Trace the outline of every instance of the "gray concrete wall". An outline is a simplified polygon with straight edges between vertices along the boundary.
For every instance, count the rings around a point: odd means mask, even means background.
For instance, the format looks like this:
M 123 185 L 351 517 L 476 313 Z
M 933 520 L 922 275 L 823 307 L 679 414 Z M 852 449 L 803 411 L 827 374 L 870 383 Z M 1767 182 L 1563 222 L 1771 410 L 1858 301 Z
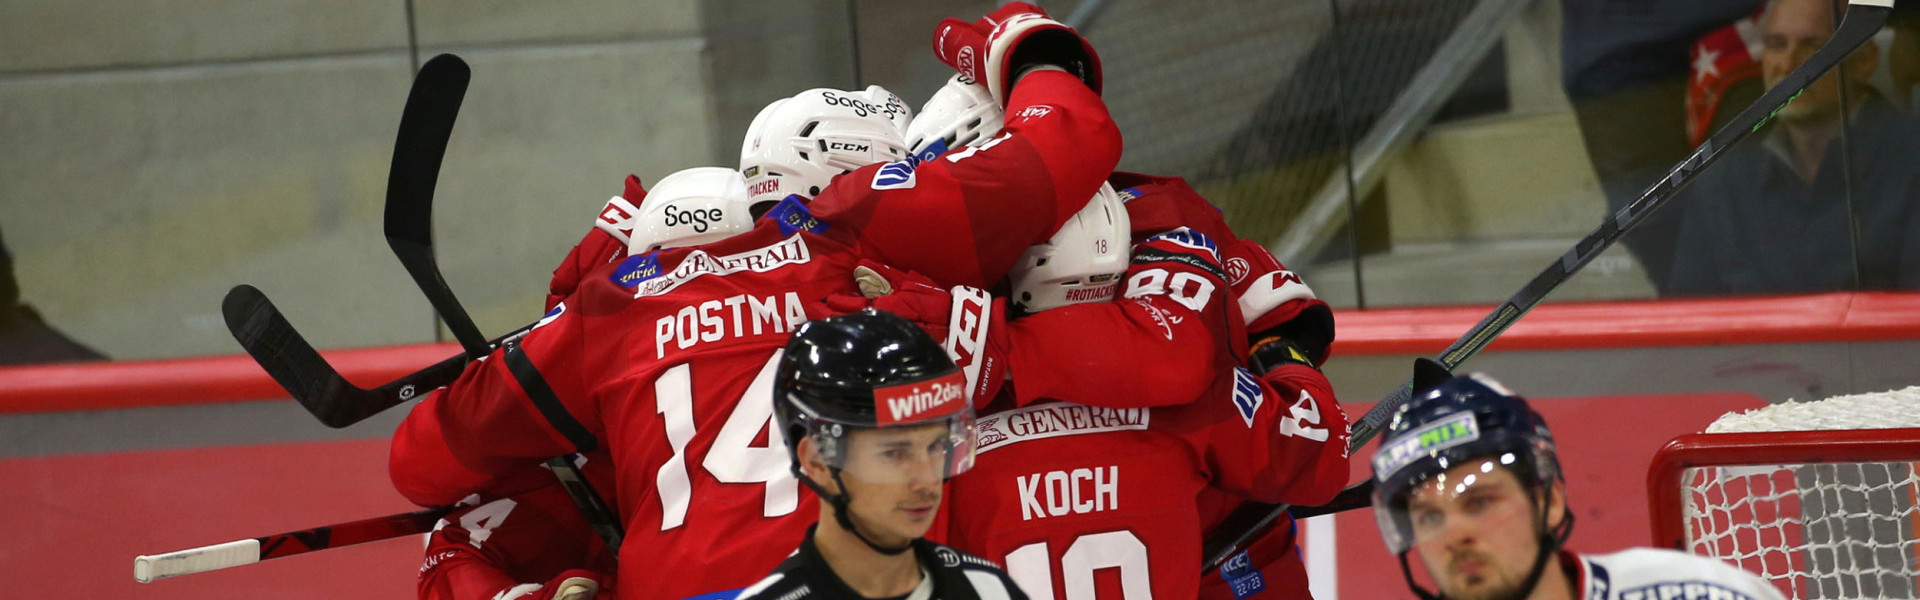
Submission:
M 218 314 L 219 297 L 232 285 L 249 282 L 263 289 L 320 346 L 366 346 L 432 340 L 436 333 L 429 309 L 381 240 L 380 218 L 388 162 L 414 59 L 450 50 L 467 58 L 475 72 L 440 181 L 435 214 L 442 268 L 485 332 L 500 333 L 537 317 L 548 274 L 630 172 L 651 181 L 680 168 L 710 164 L 738 147 L 715 137 L 710 51 L 714 44 L 698 3 L 682 1 L 436 2 L 395 0 L 227 2 L 196 0 L 125 2 L 24 0 L 0 5 L 0 230 L 14 260 L 24 300 L 70 336 L 119 359 L 237 352 Z

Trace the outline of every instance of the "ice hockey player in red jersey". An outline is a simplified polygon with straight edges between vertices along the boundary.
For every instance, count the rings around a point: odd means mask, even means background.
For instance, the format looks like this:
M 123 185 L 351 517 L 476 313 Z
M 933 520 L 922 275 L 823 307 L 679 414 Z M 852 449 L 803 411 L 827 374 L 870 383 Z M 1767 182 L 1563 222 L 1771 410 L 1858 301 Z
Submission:
M 537 477 L 537 488 L 499 498 L 476 495 L 462 502 L 465 506 L 443 519 L 430 537 L 417 588 L 421 600 L 544 600 L 543 593 L 567 600 L 593 599 L 595 589 L 612 588 L 613 556 L 563 488 L 551 477 Z M 623 219 L 608 219 L 605 211 L 585 240 L 557 271 L 551 288 L 569 294 L 581 279 L 573 275 L 577 256 L 609 254 L 615 261 L 633 253 L 712 242 L 751 230 L 753 204 L 743 177 L 731 168 L 701 167 L 676 172 L 661 179 L 652 194 L 638 193 L 638 179 L 630 177 L 627 197 L 642 198 L 637 207 L 616 196 L 608 206 L 624 205 Z M 614 490 L 614 477 L 607 453 L 597 451 L 576 461 L 589 484 L 596 490 Z M 618 241 L 618 251 L 595 248 L 604 240 Z M 682 219 L 679 215 L 713 216 L 702 220 Z M 571 596 L 564 596 L 567 581 L 576 587 Z
M 993 28 L 948 21 L 936 36 L 946 61 L 995 81 L 1009 110 L 1021 114 L 993 144 L 927 161 L 912 160 L 863 167 L 839 175 L 813 200 L 789 197 L 746 233 L 708 244 L 633 255 L 614 266 L 596 269 L 532 331 L 471 366 L 458 381 L 418 404 L 396 432 L 390 468 L 397 490 L 417 504 L 443 505 L 523 479 L 545 457 L 604 448 L 617 468 L 614 502 L 627 529 L 617 569 L 621 580 L 647 583 L 622 590 L 627 597 L 679 599 L 741 587 L 775 564 L 801 536 L 803 498 L 778 446 L 769 405 L 738 400 L 768 395 L 775 355 L 789 332 L 809 319 L 827 316 L 820 298 L 855 292 L 852 270 L 860 260 L 876 260 L 936 276 L 949 285 L 998 280 L 1023 251 L 1081 208 L 1119 157 L 1119 137 L 1097 96 L 1098 62 L 1077 34 L 1040 14 L 1017 18 L 1021 26 Z M 842 103 L 831 108 L 872 115 L 874 106 Z M 1016 4 L 1001 8 L 1000 18 L 1035 8 Z M 993 223 L 994 236 L 975 236 L 975 227 Z M 798 132 L 769 132 L 784 140 Z
M 614 557 L 561 486 L 551 483 L 508 497 L 488 499 L 475 494 L 459 509 L 442 519 L 429 536 L 427 550 L 419 572 L 418 597 L 422 600 L 586 600 L 611 598 Z M 604 458 L 576 461 L 591 481 L 612 484 L 611 466 Z
M 1199 588 L 1201 514 L 1194 497 L 1205 488 L 1221 488 L 1265 502 L 1321 504 L 1341 489 L 1348 471 L 1344 454 L 1345 424 L 1325 378 L 1303 360 L 1274 365 L 1261 376 L 1234 366 L 1190 403 L 1149 408 L 1115 408 L 1046 400 L 1016 409 L 1005 403 L 979 419 L 980 450 L 974 473 L 953 482 L 949 544 L 1004 563 L 1013 577 L 1033 598 L 1196 598 Z M 1225 331 L 1227 277 L 1208 238 L 1187 228 L 1147 239 L 1133 249 L 1132 263 L 1121 263 L 1123 299 L 1165 290 L 1193 310 L 1170 318 L 1219 321 Z M 1039 315 L 1073 298 L 1071 282 L 1121 274 L 1078 256 L 1095 253 L 1101 239 L 1129 238 L 1125 218 L 1093 222 L 1118 229 L 1095 233 L 1072 222 L 1044 247 L 1047 256 L 1040 268 L 1015 272 L 1011 297 L 1018 309 Z M 1111 361 L 1110 376 L 1123 380 L 1120 361 Z M 1022 386 L 1022 365 L 1015 364 L 1013 388 Z M 1117 577 L 1095 578 L 1099 569 L 1116 569 Z M 1104 352 L 1125 357 L 1126 347 L 1107 347 Z
M 1372 461 L 1374 481 L 1373 509 L 1386 545 L 1396 556 L 1409 588 L 1421 599 L 1462 598 L 1557 600 L 1720 599 L 1735 600 L 1778 600 L 1782 591 L 1759 577 L 1724 562 L 1671 549 L 1635 548 L 1600 556 L 1564 550 L 1574 520 L 1553 437 L 1545 421 L 1519 396 L 1483 373 L 1454 377 L 1439 363 L 1421 358 L 1415 370 L 1413 397 L 1397 410 Z M 1414 578 L 1409 554 L 1414 555 L 1438 590 L 1425 589 Z
M 1186 226 L 1218 242 L 1236 315 L 1224 335 L 1201 327 L 1199 319 L 1167 319 L 1166 336 L 1142 334 L 1135 320 L 1089 321 L 1089 312 L 1112 314 L 1112 308 L 1084 305 L 1049 310 L 997 326 L 1014 359 L 1012 373 L 1024 370 L 1048 373 L 1044 379 L 1015 385 L 1019 407 L 1043 397 L 1084 396 L 1088 404 L 1125 409 L 1188 401 L 1222 366 L 1199 359 L 1216 336 L 1234 345 L 1253 341 L 1252 350 L 1272 365 L 1298 350 L 1315 367 L 1327 360 L 1333 336 L 1332 311 L 1305 284 L 1256 243 L 1236 238 L 1219 212 L 1179 178 L 1115 172 L 1108 180 L 1125 200 L 1135 240 Z M 1209 600 L 1242 600 L 1264 590 L 1262 597 L 1305 597 L 1309 592 L 1291 518 L 1283 516 L 1249 542 L 1231 572 L 1207 578 L 1201 596 Z M 953 147 L 991 138 L 998 130 L 1002 117 L 982 87 L 957 76 L 931 98 L 908 128 L 908 140 L 916 151 L 938 142 Z M 1245 498 L 1216 488 L 1201 492 L 1202 521 L 1208 537 Z M 1116 347 L 1128 347 L 1130 359 L 1162 367 L 1151 370 L 1167 377 L 1141 377 L 1135 370 L 1116 378 L 1109 356 Z M 1172 387 L 1187 393 L 1169 393 L 1155 382 L 1191 381 L 1196 368 L 1202 369 L 1202 383 Z M 1233 346 L 1232 355 L 1243 355 L 1248 346 Z M 1048 334 L 1055 329 L 1074 332 L 1070 335 Z M 903 310 L 883 302 L 880 306 Z
M 1021 591 L 995 564 L 924 539 L 942 507 L 942 482 L 968 470 L 973 454 L 973 412 L 964 377 L 942 346 L 912 322 L 888 313 L 866 310 L 805 324 L 785 347 L 770 398 L 779 430 L 783 431 L 792 472 L 823 499 L 816 522 L 789 558 L 739 595 L 740 600 L 864 600 L 870 598 L 906 598 L 916 600 L 1026 600 Z

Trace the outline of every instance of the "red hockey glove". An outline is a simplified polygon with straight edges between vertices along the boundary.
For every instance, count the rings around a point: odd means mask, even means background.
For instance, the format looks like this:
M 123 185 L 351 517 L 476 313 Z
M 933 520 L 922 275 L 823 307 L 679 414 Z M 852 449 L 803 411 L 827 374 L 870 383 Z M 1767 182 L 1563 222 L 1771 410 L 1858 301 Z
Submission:
M 941 340 L 949 355 L 966 375 L 970 397 L 978 408 L 991 400 L 1006 378 L 1009 352 L 1004 323 L 1005 301 L 991 297 L 982 289 L 958 285 L 950 289 L 940 288 L 920 274 L 895 269 L 872 261 L 864 261 L 855 270 L 855 279 L 863 295 L 837 295 L 822 300 L 826 306 L 837 313 L 848 313 L 870 307 L 895 314 L 918 324 L 936 340 Z
M 1330 305 L 1318 299 L 1300 277 L 1288 270 L 1262 246 L 1252 241 L 1243 239 L 1223 248 L 1222 253 L 1234 292 L 1247 325 L 1253 352 L 1258 352 L 1263 343 L 1272 337 L 1288 340 L 1309 359 L 1309 364 L 1318 368 L 1329 356 L 1331 343 L 1334 339 L 1334 323 Z
M 594 224 L 594 229 L 590 230 L 553 272 L 544 310 L 549 310 L 576 291 L 585 274 L 605 263 L 619 261 L 627 255 L 631 232 L 637 221 L 637 205 L 643 201 L 646 192 L 637 176 L 629 175 L 622 195 L 611 198 L 601 211 Z
M 973 23 L 950 17 L 940 22 L 933 37 L 933 47 L 939 60 L 984 85 L 999 106 L 1006 107 L 1013 84 L 1030 67 L 1049 65 L 1061 68 L 1081 79 L 1097 94 L 1102 90 L 1102 76 L 1099 58 L 1090 44 L 1076 31 L 1052 19 L 1039 7 L 1023 2 L 1011 2 Z

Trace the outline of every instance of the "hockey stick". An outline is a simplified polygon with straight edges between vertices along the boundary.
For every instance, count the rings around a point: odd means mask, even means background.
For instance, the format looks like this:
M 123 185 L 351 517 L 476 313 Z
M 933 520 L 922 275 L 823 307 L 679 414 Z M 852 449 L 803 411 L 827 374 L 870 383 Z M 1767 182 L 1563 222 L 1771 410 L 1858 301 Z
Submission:
M 401 119 L 389 176 L 383 228 L 391 249 L 465 350 L 467 360 L 483 358 L 498 346 L 487 341 L 454 295 L 437 266 L 432 235 L 432 207 L 437 178 L 471 73 L 466 64 L 455 55 L 442 54 L 428 61 L 416 77 Z M 624 533 L 607 504 L 568 457 L 554 457 L 545 463 L 562 484 L 583 515 L 613 552 L 619 548 Z M 365 412 L 370 406 L 352 407 L 354 413 Z
M 1802 91 L 1872 37 L 1885 23 L 1895 0 L 1849 0 L 1849 10 L 1829 41 L 1775 86 L 1721 128 L 1632 203 L 1624 207 L 1580 241 L 1440 354 L 1437 361 L 1453 370 L 1473 356 L 1628 231 L 1668 203 L 1728 149 L 1765 125 L 1777 112 L 1800 95 Z M 1287 506 L 1248 503 L 1231 514 L 1204 547 L 1203 574 L 1218 567 L 1253 536 L 1287 510 Z M 1352 428 L 1349 451 L 1356 453 L 1384 427 L 1391 415 L 1411 397 L 1411 381 L 1371 408 Z
M 239 285 L 229 291 L 222 303 L 222 312 L 230 332 L 249 355 L 307 411 L 328 427 L 344 428 L 416 398 L 419 394 L 448 384 L 457 379 L 470 359 L 467 355 L 456 355 L 370 390 L 358 387 L 347 380 L 297 331 L 261 291 L 249 285 Z M 517 338 L 533 328 L 531 324 L 488 344 L 493 347 Z
M 443 507 L 343 523 L 153 555 L 138 555 L 134 561 L 134 578 L 141 583 L 150 583 L 160 579 L 233 567 L 320 550 L 342 547 L 408 535 L 431 532 L 437 521 L 452 511 L 452 507 Z
M 456 55 L 442 54 L 430 59 L 417 73 L 402 114 L 390 168 L 383 228 L 390 247 L 469 356 L 484 356 L 489 350 L 485 340 L 461 305 L 452 297 L 438 269 L 432 246 L 431 201 L 447 146 L 471 75 L 469 67 Z M 424 222 L 427 227 L 413 227 Z

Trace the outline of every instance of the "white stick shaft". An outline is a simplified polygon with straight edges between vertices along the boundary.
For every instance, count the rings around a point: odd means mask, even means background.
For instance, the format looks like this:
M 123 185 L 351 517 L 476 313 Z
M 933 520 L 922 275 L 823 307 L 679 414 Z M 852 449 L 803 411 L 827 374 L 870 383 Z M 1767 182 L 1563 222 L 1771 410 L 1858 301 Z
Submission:
M 136 557 L 134 564 L 134 578 L 141 583 L 149 583 L 159 579 L 232 567 L 258 562 L 260 557 L 260 542 L 256 539 L 242 540 L 155 555 L 144 555 Z

